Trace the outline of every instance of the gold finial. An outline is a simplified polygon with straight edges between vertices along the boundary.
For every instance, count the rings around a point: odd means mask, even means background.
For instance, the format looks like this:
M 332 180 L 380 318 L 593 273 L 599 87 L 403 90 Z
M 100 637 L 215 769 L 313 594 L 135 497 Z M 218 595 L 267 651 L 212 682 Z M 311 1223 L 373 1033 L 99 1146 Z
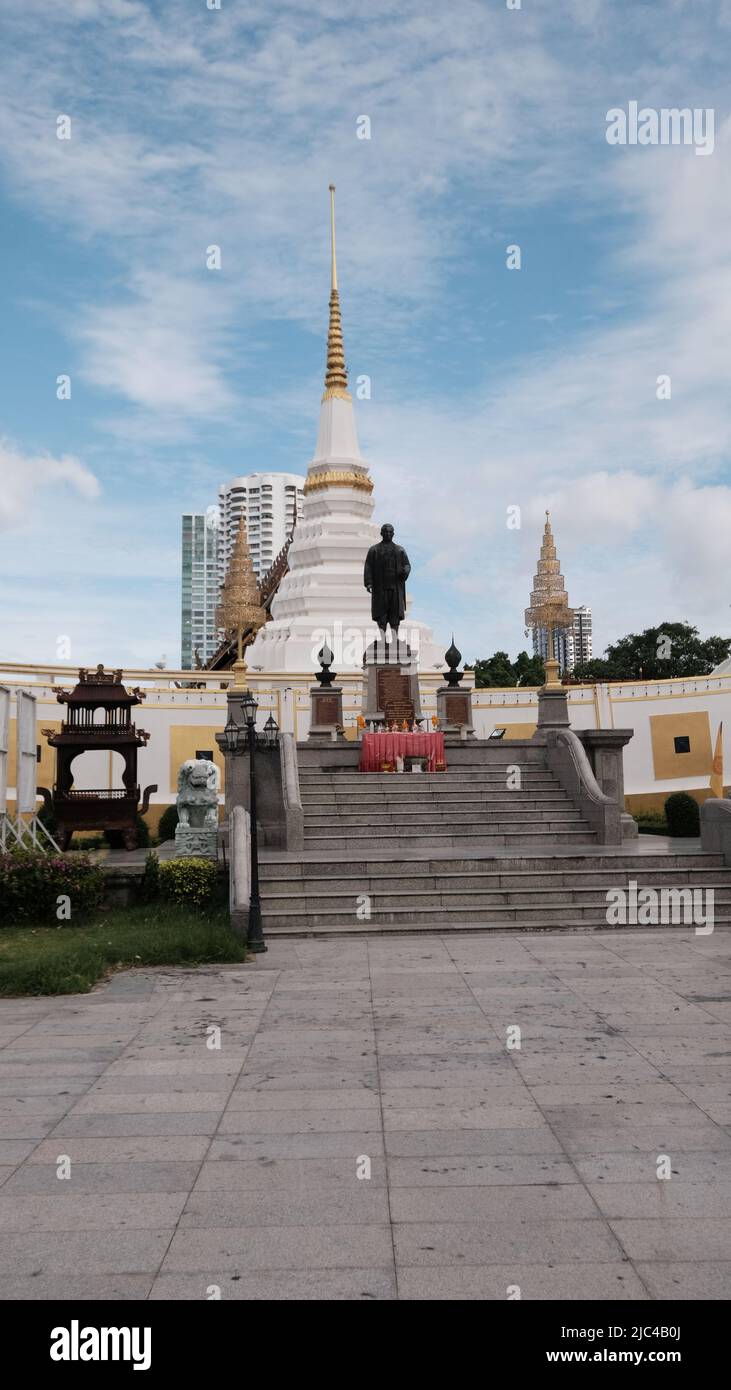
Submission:
M 336 253 L 335 212 L 334 200 L 335 188 L 334 184 L 330 184 L 331 234 L 331 289 L 329 305 L 329 324 L 327 346 L 327 360 L 324 399 L 336 396 L 350 401 L 344 351 L 337 279 Z
M 330 198 L 331 224 L 331 290 L 337 291 L 336 242 L 335 219 L 335 203 L 334 199 L 335 189 L 335 185 L 331 183 L 329 186 Z

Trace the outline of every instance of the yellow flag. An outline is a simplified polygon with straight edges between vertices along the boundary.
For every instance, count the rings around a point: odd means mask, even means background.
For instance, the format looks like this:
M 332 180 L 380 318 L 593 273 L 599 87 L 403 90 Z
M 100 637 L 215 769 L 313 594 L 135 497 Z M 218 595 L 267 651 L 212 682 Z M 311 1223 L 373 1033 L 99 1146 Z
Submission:
M 723 798 L 724 793 L 723 782 L 723 740 L 722 736 L 723 724 L 721 721 L 718 729 L 710 780 L 710 790 L 713 798 Z

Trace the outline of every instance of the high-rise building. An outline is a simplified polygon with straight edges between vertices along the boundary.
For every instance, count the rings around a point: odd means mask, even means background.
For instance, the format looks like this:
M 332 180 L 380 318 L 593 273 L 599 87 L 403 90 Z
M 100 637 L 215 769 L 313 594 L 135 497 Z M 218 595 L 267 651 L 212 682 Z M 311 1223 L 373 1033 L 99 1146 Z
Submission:
M 260 580 L 270 568 L 294 527 L 295 517 L 301 515 L 305 480 L 303 476 L 292 473 L 256 472 L 235 478 L 218 488 L 219 532 L 219 583 L 222 583 L 239 527 L 239 521 L 243 517 L 255 573 Z
M 195 669 L 196 653 L 202 665 L 217 648 L 219 639 L 215 619 L 215 612 L 219 590 L 219 567 L 218 563 L 219 541 L 218 513 L 215 507 L 210 507 L 206 513 L 187 513 L 182 516 L 182 542 L 181 669 Z
M 590 607 L 584 605 L 574 609 L 574 621 L 572 629 L 567 633 L 567 647 L 568 669 L 573 670 L 575 666 L 582 664 L 591 660 L 593 655 L 592 632 L 592 612 Z
M 558 662 L 560 672 L 570 670 L 572 665 L 569 652 L 570 646 L 570 632 L 562 630 L 553 630 L 553 656 Z M 545 626 L 532 629 L 533 655 L 540 655 L 545 664 L 548 655 L 548 630 Z
M 573 626 L 566 630 L 555 630 L 553 636 L 553 655 L 558 662 L 561 671 L 573 671 L 574 667 L 592 659 L 592 617 L 591 608 L 585 605 L 573 610 L 574 616 Z M 548 633 L 547 628 L 533 628 L 533 654 L 541 656 L 544 662 L 547 656 Z

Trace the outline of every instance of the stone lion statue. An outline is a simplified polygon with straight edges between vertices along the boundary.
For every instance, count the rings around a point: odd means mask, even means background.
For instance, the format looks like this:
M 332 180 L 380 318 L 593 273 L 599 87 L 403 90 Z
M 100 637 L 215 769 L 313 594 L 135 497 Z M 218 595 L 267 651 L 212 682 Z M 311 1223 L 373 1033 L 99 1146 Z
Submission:
M 185 828 L 199 828 L 217 830 L 218 824 L 218 808 L 219 770 L 213 762 L 207 759 L 188 759 L 180 766 L 177 789 L 178 826 Z

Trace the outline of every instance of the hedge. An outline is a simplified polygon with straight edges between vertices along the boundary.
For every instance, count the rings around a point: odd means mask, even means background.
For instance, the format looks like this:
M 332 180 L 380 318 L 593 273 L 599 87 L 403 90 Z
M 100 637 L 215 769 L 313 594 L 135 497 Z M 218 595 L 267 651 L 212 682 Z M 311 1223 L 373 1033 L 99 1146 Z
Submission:
M 0 856 L 0 926 L 10 926 L 31 919 L 39 923 L 63 925 L 96 909 L 101 902 L 103 890 L 103 874 L 84 854 L 72 854 L 61 857 L 34 850 L 15 850 Z M 68 903 L 59 903 L 58 898 L 68 898 Z
M 685 792 L 677 792 L 670 795 L 665 802 L 665 814 L 671 836 L 697 838 L 700 834 L 700 814 L 698 804 L 694 798 Z
M 181 857 L 160 864 L 158 872 L 161 897 L 177 903 L 199 907 L 210 906 L 219 902 L 222 894 L 219 871 L 216 863 L 210 859 L 193 857 Z

